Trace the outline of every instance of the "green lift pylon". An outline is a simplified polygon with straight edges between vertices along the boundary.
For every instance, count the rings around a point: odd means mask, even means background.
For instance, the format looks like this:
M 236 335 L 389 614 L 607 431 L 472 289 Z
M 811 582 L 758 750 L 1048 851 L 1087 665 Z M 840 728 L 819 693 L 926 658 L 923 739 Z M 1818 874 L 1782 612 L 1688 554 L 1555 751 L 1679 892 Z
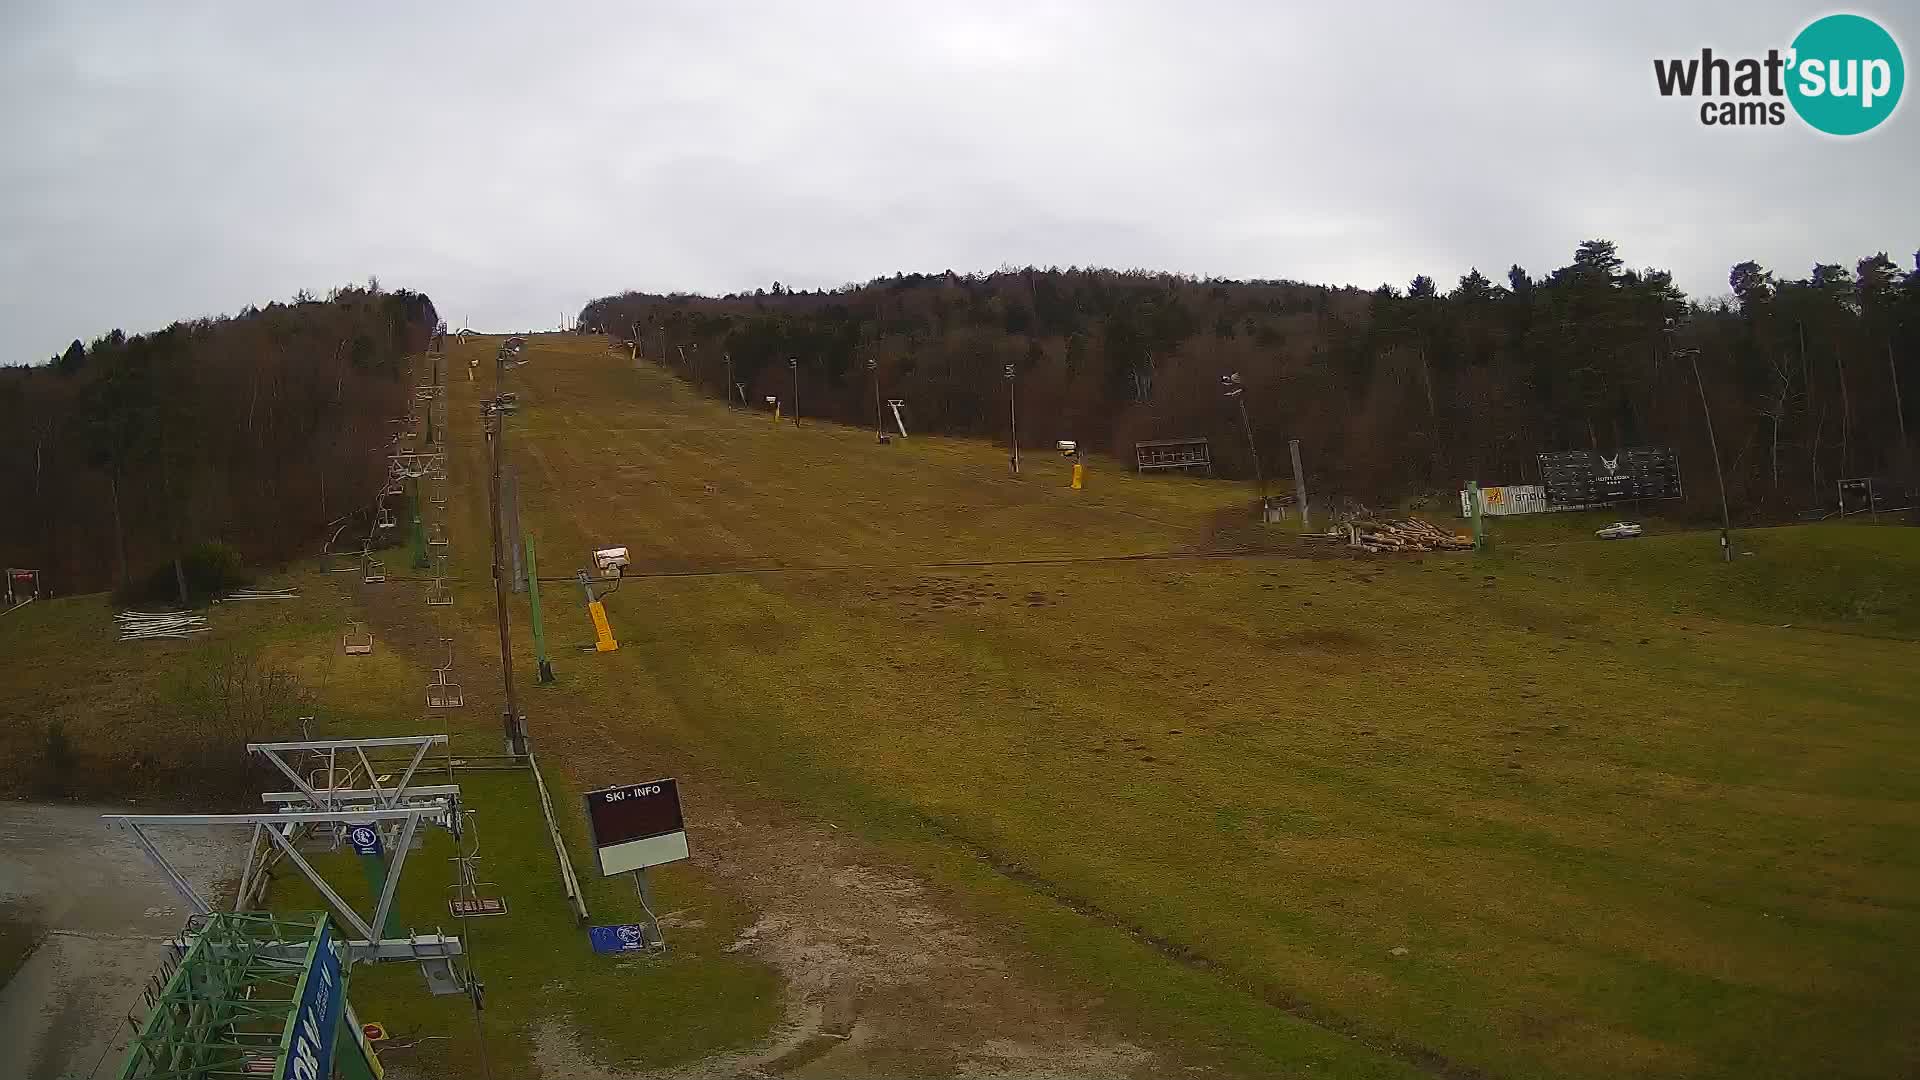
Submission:
M 299 1074 L 369 1080 L 378 1073 L 347 998 L 348 970 L 325 913 L 277 915 L 260 911 L 209 914 L 183 951 L 176 952 L 147 993 L 152 1008 L 137 1031 L 120 1074 L 121 1080 L 203 1080 L 208 1077 L 258 1075 L 282 1080 Z

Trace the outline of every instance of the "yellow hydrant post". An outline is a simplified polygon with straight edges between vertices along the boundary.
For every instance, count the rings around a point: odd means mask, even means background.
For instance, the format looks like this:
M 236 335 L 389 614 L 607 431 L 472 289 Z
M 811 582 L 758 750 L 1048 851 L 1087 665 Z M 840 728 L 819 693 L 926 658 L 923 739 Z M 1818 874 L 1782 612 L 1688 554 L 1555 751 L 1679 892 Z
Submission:
M 1083 464 L 1077 459 L 1072 466 L 1071 483 L 1072 490 L 1081 490 L 1083 487 Z
M 612 634 L 603 603 L 595 599 L 588 605 L 596 636 L 595 650 L 600 653 L 617 651 L 618 645 Z

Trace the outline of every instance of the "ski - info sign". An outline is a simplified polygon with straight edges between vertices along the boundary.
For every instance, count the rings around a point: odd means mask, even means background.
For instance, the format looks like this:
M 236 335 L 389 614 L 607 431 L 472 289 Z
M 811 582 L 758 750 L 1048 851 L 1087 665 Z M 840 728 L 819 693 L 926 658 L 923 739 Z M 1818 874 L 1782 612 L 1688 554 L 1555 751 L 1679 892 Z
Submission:
M 655 781 L 596 790 L 585 794 L 590 829 L 602 876 L 610 876 L 688 858 L 689 853 L 676 780 L 669 778 Z

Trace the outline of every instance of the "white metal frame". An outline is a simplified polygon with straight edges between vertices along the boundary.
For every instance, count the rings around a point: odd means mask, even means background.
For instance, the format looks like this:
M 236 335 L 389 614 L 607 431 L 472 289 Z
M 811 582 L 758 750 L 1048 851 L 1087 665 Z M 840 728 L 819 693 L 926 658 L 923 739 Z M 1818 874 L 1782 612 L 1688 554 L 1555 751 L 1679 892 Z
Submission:
M 102 815 L 102 821 L 127 833 L 197 915 L 212 914 L 212 907 L 160 851 L 145 830 L 156 827 L 211 827 L 252 826 L 255 845 L 263 835 L 278 849 L 280 856 L 293 863 L 348 928 L 361 935 L 361 940 L 349 942 L 350 951 L 375 958 L 416 959 L 418 954 L 403 947 L 413 939 L 384 939 L 373 929 L 385 925 L 414 836 L 423 822 L 456 831 L 458 811 L 450 800 L 440 799 L 401 807 L 294 811 L 247 814 Z M 350 905 L 298 851 L 295 830 L 319 826 L 346 827 L 393 822 L 399 832 L 384 885 L 369 919 Z M 433 944 L 438 951 L 451 941 L 455 956 L 460 952 L 457 939 L 440 939 Z M 239 895 L 246 898 L 252 881 L 244 877 Z M 382 950 L 405 955 L 382 956 Z M 249 860 L 248 873 L 254 872 L 254 862 Z

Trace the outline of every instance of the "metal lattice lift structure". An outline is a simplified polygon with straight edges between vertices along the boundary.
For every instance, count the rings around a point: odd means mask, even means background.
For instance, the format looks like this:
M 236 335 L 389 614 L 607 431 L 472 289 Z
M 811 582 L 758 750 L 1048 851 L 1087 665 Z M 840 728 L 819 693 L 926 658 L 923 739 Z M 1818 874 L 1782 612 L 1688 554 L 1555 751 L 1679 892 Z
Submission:
M 443 637 L 442 642 L 446 647 L 447 657 L 445 665 L 435 669 L 433 681 L 426 686 L 425 697 L 426 707 L 433 709 L 458 708 L 464 706 L 464 697 L 460 684 L 452 681 L 453 653 L 453 639 Z
M 463 992 L 465 982 L 452 960 L 463 953 L 459 938 L 438 933 L 383 936 L 373 928 L 385 927 L 408 855 L 422 823 L 456 832 L 460 815 L 454 800 L 439 798 L 386 808 L 342 806 L 325 810 L 295 810 L 249 814 L 103 815 L 102 821 L 129 834 L 197 916 L 213 915 L 213 907 L 155 846 L 147 828 L 254 827 L 254 844 L 265 838 L 278 851 L 281 860 L 292 863 L 323 898 L 339 924 L 360 936 L 343 944 L 349 961 L 407 961 L 420 963 L 430 989 L 435 994 Z M 398 830 L 382 885 L 371 912 L 363 914 L 350 904 L 299 851 L 298 837 L 304 832 L 319 830 L 341 833 L 366 827 L 383 832 L 390 828 Z M 243 902 L 258 889 L 254 874 L 264 874 L 269 863 L 250 860 L 238 894 Z
M 444 790 L 428 792 L 413 784 L 432 746 L 447 746 L 447 734 L 350 739 L 312 740 L 247 744 L 248 753 L 259 754 L 292 782 L 310 809 L 329 810 L 348 805 L 370 804 L 382 810 L 446 797 Z M 378 771 L 369 750 L 377 754 L 411 747 L 412 753 L 397 780 Z M 270 792 L 262 797 L 264 802 L 294 802 Z M 306 766 L 304 777 L 298 766 Z
M 401 451 L 389 455 L 390 482 L 393 487 L 399 487 L 402 480 L 444 476 L 445 466 L 444 453 L 437 451 L 421 452 Z M 395 491 L 391 494 L 400 494 Z
M 174 945 L 159 974 L 153 977 L 143 994 L 149 1012 L 138 1025 L 119 1075 L 124 1080 L 195 1080 L 223 1076 L 299 1077 L 301 1060 L 311 1074 L 320 1047 L 343 1077 L 372 1077 L 371 1056 L 358 1034 L 359 1022 L 347 1000 L 348 972 L 323 912 L 280 916 L 264 913 L 213 914 L 197 921 L 185 942 Z

